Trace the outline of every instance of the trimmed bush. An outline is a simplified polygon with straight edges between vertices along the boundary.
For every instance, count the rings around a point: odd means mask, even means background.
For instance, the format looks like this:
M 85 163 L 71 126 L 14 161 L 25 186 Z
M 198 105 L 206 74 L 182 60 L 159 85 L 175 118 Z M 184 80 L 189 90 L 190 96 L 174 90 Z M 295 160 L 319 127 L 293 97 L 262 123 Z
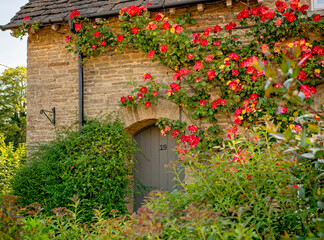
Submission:
M 51 209 L 59 207 L 67 206 L 70 201 L 69 198 L 77 196 L 82 200 L 80 210 L 82 211 L 80 216 L 86 220 L 90 220 L 94 208 L 101 206 L 109 211 L 115 209 L 122 213 L 126 212 L 125 198 L 130 192 L 130 177 L 132 169 L 132 157 L 136 149 L 135 143 L 130 136 L 124 129 L 124 127 L 120 120 L 110 121 L 89 120 L 82 129 L 82 133 L 72 130 L 59 134 L 56 140 L 40 146 L 37 152 L 29 159 L 28 163 L 19 170 L 12 182 L 12 186 L 14 190 L 14 194 L 19 196 L 20 204 L 27 205 L 36 202 L 43 204 L 45 212 L 49 213 Z

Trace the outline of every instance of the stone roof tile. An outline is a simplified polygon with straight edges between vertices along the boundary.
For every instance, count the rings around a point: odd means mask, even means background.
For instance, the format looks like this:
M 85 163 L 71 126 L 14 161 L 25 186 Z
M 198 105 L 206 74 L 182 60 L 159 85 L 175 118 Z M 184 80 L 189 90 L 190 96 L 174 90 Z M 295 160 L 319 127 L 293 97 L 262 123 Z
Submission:
M 195 4 L 203 2 L 215 2 L 220 0 L 134 0 L 136 1 L 128 0 L 30 0 L 27 4 L 23 6 L 19 12 L 14 16 L 8 24 L 0 27 L 3 30 L 19 27 L 24 24 L 23 18 L 26 16 L 30 17 L 29 23 L 40 20 L 39 21 L 44 24 L 53 23 L 57 22 L 68 21 L 71 11 L 76 10 L 80 11 L 82 17 L 86 17 L 90 18 L 102 16 L 103 17 L 117 14 L 120 9 L 133 5 L 142 6 L 147 6 L 148 2 L 152 4 L 149 8 L 150 9 L 165 7 L 171 7 L 191 4 Z

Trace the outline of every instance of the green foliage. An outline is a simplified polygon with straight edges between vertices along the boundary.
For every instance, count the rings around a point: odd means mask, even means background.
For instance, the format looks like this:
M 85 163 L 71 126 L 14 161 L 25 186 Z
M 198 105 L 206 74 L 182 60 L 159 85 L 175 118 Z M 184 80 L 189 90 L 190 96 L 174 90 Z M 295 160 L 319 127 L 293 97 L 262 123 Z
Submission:
M 9 182 L 15 174 L 16 172 L 25 161 L 26 159 L 26 148 L 25 144 L 21 144 L 16 150 L 11 142 L 7 146 L 7 143 L 6 145 L 4 136 L 0 133 L 0 196 L 4 195 L 5 194 L 9 194 L 11 191 Z
M 26 88 L 27 82 L 26 67 L 7 68 L 1 75 L 0 78 L 0 133 L 2 133 L 6 136 L 5 143 L 13 142 L 14 147 L 18 147 L 20 143 L 26 143 Z
M 27 205 L 33 202 L 38 202 L 44 204 L 45 213 L 49 213 L 54 208 L 65 206 L 69 203 L 68 198 L 78 196 L 82 201 L 80 208 L 81 212 L 81 217 L 87 220 L 91 219 L 92 211 L 96 207 L 101 206 L 109 211 L 115 209 L 122 213 L 126 212 L 125 199 L 130 193 L 130 177 L 132 169 L 132 159 L 133 155 L 136 150 L 135 144 L 129 135 L 125 132 L 123 124 L 118 120 L 110 122 L 107 118 L 105 121 L 93 120 L 89 120 L 82 128 L 82 134 L 77 131 L 69 130 L 61 135 L 55 140 L 40 146 L 33 156 L 31 156 L 27 164 L 20 169 L 13 180 L 12 186 L 15 194 L 20 197 L 19 202 L 23 205 Z
M 22 40 L 24 36 L 28 34 L 28 30 L 29 31 L 37 32 L 42 26 L 42 25 L 39 20 L 37 21 L 35 21 L 30 24 L 31 23 L 25 23 L 21 26 L 16 29 L 13 30 L 11 34 L 13 37 L 18 38 L 21 40 Z

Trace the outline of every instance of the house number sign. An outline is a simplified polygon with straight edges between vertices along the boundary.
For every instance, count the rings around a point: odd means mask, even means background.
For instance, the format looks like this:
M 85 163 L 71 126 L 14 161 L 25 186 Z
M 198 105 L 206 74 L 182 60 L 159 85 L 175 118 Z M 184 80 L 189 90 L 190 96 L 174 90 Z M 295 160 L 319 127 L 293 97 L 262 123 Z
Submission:
M 167 150 L 167 145 L 165 144 L 161 145 L 160 146 L 160 151 Z

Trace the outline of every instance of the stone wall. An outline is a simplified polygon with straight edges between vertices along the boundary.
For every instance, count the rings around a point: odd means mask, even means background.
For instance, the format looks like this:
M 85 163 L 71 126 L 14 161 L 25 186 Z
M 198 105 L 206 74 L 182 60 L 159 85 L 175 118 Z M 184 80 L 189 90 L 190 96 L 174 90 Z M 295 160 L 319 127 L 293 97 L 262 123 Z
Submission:
M 28 75 L 27 98 L 28 105 L 27 120 L 27 143 L 30 147 L 36 143 L 52 139 L 55 134 L 55 128 L 59 128 L 71 126 L 78 118 L 78 64 L 76 55 L 67 52 L 65 48 L 65 36 L 69 34 L 67 23 L 57 31 L 52 31 L 50 26 L 46 26 L 36 33 L 30 33 L 28 40 Z M 179 109 L 168 102 L 163 101 L 149 109 L 139 108 L 134 111 L 119 108 L 118 104 L 121 96 L 128 94 L 133 88 L 125 83 L 133 80 L 142 81 L 143 72 L 148 72 L 155 76 L 157 81 L 166 82 L 172 81 L 173 72 L 169 69 L 152 62 L 143 54 L 131 48 L 122 53 L 113 51 L 87 61 L 84 67 L 84 108 L 86 117 L 93 117 L 112 112 L 119 114 L 124 118 L 129 130 L 132 134 L 161 117 L 168 117 L 172 119 L 179 119 Z M 170 15 L 170 9 L 160 10 L 172 19 L 189 11 L 198 22 L 193 26 L 189 26 L 189 30 L 196 31 L 203 30 L 208 27 L 213 27 L 218 24 L 222 26 L 231 21 L 235 21 L 238 13 L 246 7 L 247 1 L 236 1 L 232 7 L 226 7 L 226 0 L 206 5 L 204 11 L 197 11 L 197 5 L 189 7 L 176 9 L 175 14 Z M 45 116 L 40 114 L 41 109 L 49 110 L 56 107 L 56 123 L 55 127 L 51 124 Z M 110 22 L 114 25 L 114 29 L 118 32 L 118 26 L 121 22 L 116 17 L 111 17 Z M 264 4 L 270 8 L 274 8 L 275 1 L 269 0 L 264 0 Z M 220 125 L 226 125 L 229 121 L 223 116 L 219 116 Z M 258 6 L 258 0 L 249 0 L 250 7 Z M 235 30 L 240 34 L 245 30 Z M 155 12 L 150 15 L 155 17 Z

